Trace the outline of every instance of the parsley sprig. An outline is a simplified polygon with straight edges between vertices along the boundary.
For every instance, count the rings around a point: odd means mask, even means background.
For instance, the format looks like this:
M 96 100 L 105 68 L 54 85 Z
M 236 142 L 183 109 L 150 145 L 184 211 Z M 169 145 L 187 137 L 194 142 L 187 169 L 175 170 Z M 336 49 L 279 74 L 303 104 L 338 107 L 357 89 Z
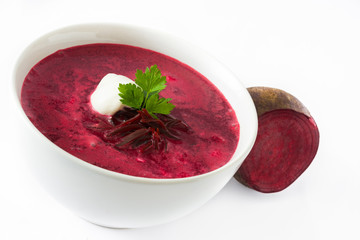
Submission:
M 176 106 L 169 102 L 173 99 L 169 98 L 160 98 L 159 94 L 162 90 L 166 88 L 166 77 L 162 75 L 156 64 L 148 68 L 148 66 L 144 72 L 138 69 L 135 75 L 135 84 L 131 83 L 125 84 L 119 84 L 119 96 L 121 97 L 120 101 L 124 104 L 130 107 L 140 110 L 145 108 L 153 117 L 155 113 L 164 114 L 170 114 L 171 110 Z

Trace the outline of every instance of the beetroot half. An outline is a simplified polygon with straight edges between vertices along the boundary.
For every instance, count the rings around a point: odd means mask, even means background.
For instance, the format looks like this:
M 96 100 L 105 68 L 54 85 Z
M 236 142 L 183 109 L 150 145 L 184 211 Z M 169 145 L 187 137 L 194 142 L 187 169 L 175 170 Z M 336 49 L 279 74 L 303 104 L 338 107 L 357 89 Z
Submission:
M 254 102 L 258 115 L 259 127 L 257 137 L 253 148 L 250 153 L 234 176 L 237 180 L 248 187 L 256 190 L 260 192 L 269 193 L 282 191 L 295 181 L 308 167 L 314 158 L 316 154 L 319 144 L 319 133 L 317 125 L 307 109 L 298 99 L 286 92 L 278 89 L 263 87 L 253 87 L 248 90 Z

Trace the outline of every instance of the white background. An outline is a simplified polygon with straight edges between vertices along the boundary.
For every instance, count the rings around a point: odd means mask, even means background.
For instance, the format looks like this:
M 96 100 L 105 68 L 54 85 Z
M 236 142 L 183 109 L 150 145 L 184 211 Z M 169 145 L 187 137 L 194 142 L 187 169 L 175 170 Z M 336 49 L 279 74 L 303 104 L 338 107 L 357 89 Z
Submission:
M 360 223 L 360 137 L 359 89 L 360 71 L 360 0 L 269 1 L 265 0 L 245 1 L 198 1 L 194 0 L 164 1 L 151 0 L 143 1 L 128 1 L 24 0 L 0 0 L 0 68 L 1 77 L 0 102 L 1 106 L 0 139 L 1 150 L 0 175 L 0 239 L 79 239 L 84 240 L 105 239 L 271 239 L 360 239 L 359 227 Z M 52 30 L 68 25 L 87 22 L 115 22 L 150 26 L 179 36 L 206 50 L 225 64 L 241 79 L 245 86 L 269 86 L 284 89 L 297 97 L 308 107 L 319 127 L 321 136 L 320 148 L 316 157 L 308 169 L 297 181 L 284 191 L 273 194 L 262 194 L 246 188 L 233 180 L 214 198 L 197 211 L 181 219 L 161 226 L 139 229 L 108 229 L 93 225 L 77 217 L 46 194 L 27 170 L 25 162 L 26 157 L 17 143 L 18 125 L 22 123 L 12 101 L 10 83 L 15 61 L 23 49 L 36 38 Z

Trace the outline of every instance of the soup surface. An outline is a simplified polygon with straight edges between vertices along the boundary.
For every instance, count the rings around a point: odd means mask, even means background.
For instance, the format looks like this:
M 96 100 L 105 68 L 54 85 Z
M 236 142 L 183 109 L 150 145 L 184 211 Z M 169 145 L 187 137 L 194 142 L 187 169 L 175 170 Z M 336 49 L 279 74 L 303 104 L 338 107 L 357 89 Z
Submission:
M 126 45 L 112 44 L 90 44 L 60 50 L 43 59 L 30 70 L 24 81 L 21 94 L 21 104 L 26 114 L 31 121 L 50 141 L 71 154 L 91 164 L 113 171 L 129 175 L 152 178 L 176 178 L 187 177 L 202 174 L 216 169 L 227 163 L 233 155 L 238 143 L 240 127 L 234 112 L 229 104 L 220 91 L 202 75 L 190 67 L 168 56 L 145 49 Z M 102 115 L 93 110 L 90 101 L 90 97 L 101 79 L 108 73 L 121 74 L 134 80 L 136 69 L 143 70 L 155 64 L 167 78 L 167 87 L 160 93 L 161 97 L 172 98 L 171 102 L 176 106 L 171 114 L 189 125 L 192 133 L 181 133 L 181 141 L 168 141 L 167 151 L 155 151 L 143 153 L 135 149 L 118 149 L 111 143 L 104 141 L 87 127 L 101 119 L 108 122 L 109 116 Z

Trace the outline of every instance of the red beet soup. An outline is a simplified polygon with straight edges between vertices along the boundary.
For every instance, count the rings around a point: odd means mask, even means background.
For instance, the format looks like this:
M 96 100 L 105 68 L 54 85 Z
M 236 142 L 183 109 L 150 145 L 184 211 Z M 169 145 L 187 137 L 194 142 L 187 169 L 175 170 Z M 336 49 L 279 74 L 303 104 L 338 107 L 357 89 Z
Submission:
M 21 94 L 21 104 L 26 114 L 35 127 L 51 141 L 58 146 L 69 153 L 91 164 L 113 171 L 129 175 L 152 178 L 178 178 L 199 175 L 216 169 L 227 163 L 232 156 L 238 144 L 240 127 L 234 112 L 229 103 L 218 89 L 202 75 L 190 67 L 168 56 L 150 50 L 126 45 L 114 44 L 88 44 L 69 48 L 57 51 L 42 60 L 31 69 L 24 81 Z M 93 110 L 90 101 L 90 97 L 100 81 L 107 73 L 121 74 L 134 80 L 137 69 L 143 70 L 156 64 L 167 80 L 167 87 L 160 93 L 161 97 L 172 98 L 171 102 L 176 106 L 171 115 L 185 122 L 191 129 L 191 133 L 182 133 L 180 141 L 169 141 L 166 151 L 141 152 L 136 149 L 118 149 L 111 143 L 105 141 L 91 131 L 88 126 L 100 119 L 108 122 L 109 116 L 102 115 Z

